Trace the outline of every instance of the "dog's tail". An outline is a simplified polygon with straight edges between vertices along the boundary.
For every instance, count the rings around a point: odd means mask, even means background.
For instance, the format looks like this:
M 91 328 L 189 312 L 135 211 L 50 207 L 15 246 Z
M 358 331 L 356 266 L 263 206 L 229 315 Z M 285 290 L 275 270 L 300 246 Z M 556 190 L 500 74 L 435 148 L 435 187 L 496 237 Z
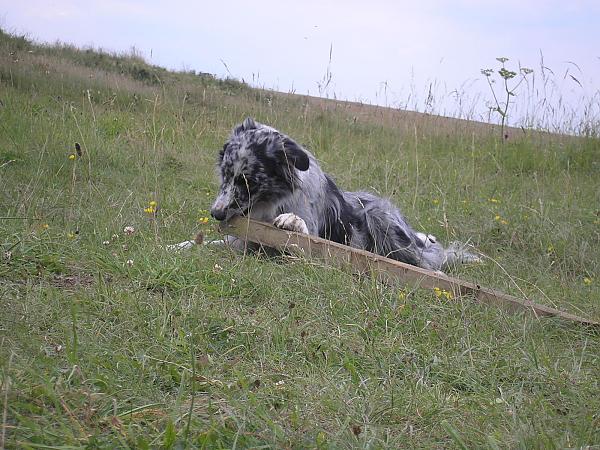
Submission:
M 462 264 L 466 264 L 481 263 L 482 261 L 481 257 L 472 253 L 467 250 L 469 247 L 465 244 L 458 242 L 452 242 L 448 247 L 444 249 L 444 261 L 443 259 L 441 270 L 445 271 Z
M 452 242 L 448 247 L 444 247 L 433 235 L 416 232 L 414 234 L 415 238 L 421 242 L 421 248 L 420 257 L 417 265 L 426 269 L 446 271 L 462 264 L 469 264 L 481 262 L 481 258 L 468 250 L 470 246 L 457 242 Z

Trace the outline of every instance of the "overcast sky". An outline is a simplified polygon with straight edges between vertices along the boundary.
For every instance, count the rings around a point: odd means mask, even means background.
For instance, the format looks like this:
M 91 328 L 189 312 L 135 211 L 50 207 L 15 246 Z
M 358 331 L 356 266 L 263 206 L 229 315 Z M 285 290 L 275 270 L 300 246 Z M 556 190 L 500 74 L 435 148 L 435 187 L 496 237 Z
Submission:
M 479 69 L 498 67 L 497 56 L 509 57 L 513 69 L 521 65 L 535 70 L 536 89 L 541 90 L 541 54 L 545 66 L 554 71 L 552 95 L 580 107 L 582 97 L 590 99 L 600 90 L 600 0 L 528 0 L 388 1 L 384 0 L 288 1 L 283 0 L 215 1 L 90 0 L 86 1 L 50 0 L 0 0 L 0 27 L 46 42 L 58 41 L 116 51 L 127 51 L 134 46 L 151 63 L 178 70 L 189 69 L 242 79 L 252 84 L 283 91 L 292 91 L 424 110 L 430 85 L 434 99 L 432 112 L 451 114 L 471 102 L 481 106 L 490 98 L 488 87 Z M 327 90 L 318 88 L 329 68 L 332 76 Z

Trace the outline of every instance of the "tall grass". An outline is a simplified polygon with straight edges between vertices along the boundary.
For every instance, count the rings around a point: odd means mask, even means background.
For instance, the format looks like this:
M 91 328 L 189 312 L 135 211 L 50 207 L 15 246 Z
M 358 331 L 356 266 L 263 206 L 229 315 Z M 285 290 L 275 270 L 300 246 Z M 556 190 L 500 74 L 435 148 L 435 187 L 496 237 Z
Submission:
M 555 448 L 599 445 L 599 335 L 585 328 L 484 307 L 462 297 L 447 299 L 409 285 L 389 288 L 318 261 L 237 255 L 208 247 L 183 255 L 165 252 L 163 246 L 201 231 L 214 236 L 213 224 L 202 221 L 215 194 L 214 158 L 232 126 L 248 115 L 274 125 L 309 147 L 344 188 L 368 189 L 394 199 L 417 228 L 436 234 L 440 239 L 470 241 L 488 258 L 484 266 L 461 269 L 459 276 L 596 319 L 600 318 L 598 175 L 600 148 L 596 132 L 575 136 L 520 131 L 502 145 L 497 127 L 469 121 L 253 89 L 243 84 L 190 73 L 173 73 L 145 64 L 141 59 L 57 46 L 40 46 L 2 33 L 0 41 L 0 240 L 3 258 L 0 264 L 0 351 L 2 443 L 6 448 L 353 447 L 524 447 Z M 138 78 L 133 66 L 152 74 Z

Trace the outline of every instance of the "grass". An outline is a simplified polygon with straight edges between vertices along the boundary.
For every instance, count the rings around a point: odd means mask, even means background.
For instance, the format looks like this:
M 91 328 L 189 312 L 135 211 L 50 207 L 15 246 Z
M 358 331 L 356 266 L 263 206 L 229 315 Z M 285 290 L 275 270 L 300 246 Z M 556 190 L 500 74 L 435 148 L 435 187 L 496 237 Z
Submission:
M 308 146 L 345 188 L 367 188 L 394 199 L 416 226 L 445 240 L 469 240 L 488 257 L 486 265 L 461 269 L 456 275 L 591 318 L 600 319 L 598 173 L 600 161 L 600 141 L 595 136 L 568 137 L 537 132 L 515 132 L 505 144 L 492 126 L 361 105 L 253 90 L 238 82 L 189 73 L 172 73 L 145 64 L 139 57 L 32 44 L 23 38 L 0 34 L 0 238 L 0 299 L 1 444 L 8 448 L 241 448 L 245 447 L 380 448 L 417 447 L 562 448 L 600 445 L 600 336 L 592 331 L 555 320 L 513 315 L 460 298 L 448 299 L 410 286 L 391 288 L 316 261 L 238 255 L 207 247 L 182 255 L 165 252 L 162 246 L 191 236 L 198 230 L 214 235 L 213 223 L 200 223 L 216 193 L 214 158 L 233 125 L 249 115 L 278 127 Z M 73 158 L 75 141 L 81 144 L 82 156 Z M 155 200 L 157 212 L 143 212 Z

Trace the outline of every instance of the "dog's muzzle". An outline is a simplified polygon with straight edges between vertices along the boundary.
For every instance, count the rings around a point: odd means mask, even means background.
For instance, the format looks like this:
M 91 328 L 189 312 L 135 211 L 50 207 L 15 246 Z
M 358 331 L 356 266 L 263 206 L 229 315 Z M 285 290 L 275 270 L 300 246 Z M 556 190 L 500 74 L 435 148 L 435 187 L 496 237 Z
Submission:
M 212 217 L 218 221 L 224 221 L 227 215 L 227 209 L 223 208 L 224 209 L 219 208 L 215 208 L 213 207 L 210 212 Z

